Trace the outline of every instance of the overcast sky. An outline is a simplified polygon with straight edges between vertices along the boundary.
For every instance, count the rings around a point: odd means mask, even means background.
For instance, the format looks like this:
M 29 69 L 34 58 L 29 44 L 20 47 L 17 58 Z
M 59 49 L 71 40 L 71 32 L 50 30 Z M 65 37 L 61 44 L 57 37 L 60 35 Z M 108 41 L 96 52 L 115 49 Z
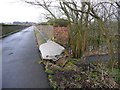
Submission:
M 25 21 L 32 22 L 41 22 L 39 21 L 43 20 L 43 15 L 40 14 L 42 13 L 45 11 L 41 9 L 36 7 L 25 4 L 21 2 L 18 1 L 20 0 L 0 0 L 0 22 L 12 22 L 16 21 L 27 22 Z

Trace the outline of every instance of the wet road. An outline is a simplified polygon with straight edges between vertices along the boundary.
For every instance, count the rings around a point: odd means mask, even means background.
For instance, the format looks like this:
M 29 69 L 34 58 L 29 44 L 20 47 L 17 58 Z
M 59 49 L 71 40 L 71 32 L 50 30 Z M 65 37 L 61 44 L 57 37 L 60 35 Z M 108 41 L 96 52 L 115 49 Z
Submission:
M 48 78 L 47 80 L 47 75 L 44 71 L 44 68 L 42 64 L 39 65 L 37 62 L 40 60 L 39 52 L 38 49 L 37 44 L 34 33 L 33 28 L 33 26 L 19 32 L 9 36 L 3 39 L 2 44 L 2 78 L 2 88 L 47 88 L 49 87 Z

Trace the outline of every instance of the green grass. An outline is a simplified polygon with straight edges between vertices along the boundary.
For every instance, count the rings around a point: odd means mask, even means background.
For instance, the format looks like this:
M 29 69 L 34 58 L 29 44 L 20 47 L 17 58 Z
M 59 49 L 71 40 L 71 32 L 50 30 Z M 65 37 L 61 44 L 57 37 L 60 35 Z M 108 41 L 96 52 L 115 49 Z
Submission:
M 114 78 L 116 82 L 120 83 L 120 70 L 118 68 L 108 69 L 110 68 L 107 69 L 110 75 Z
M 37 42 L 39 46 L 44 43 L 47 41 L 40 35 L 39 31 L 35 30 L 34 31 L 36 36 Z

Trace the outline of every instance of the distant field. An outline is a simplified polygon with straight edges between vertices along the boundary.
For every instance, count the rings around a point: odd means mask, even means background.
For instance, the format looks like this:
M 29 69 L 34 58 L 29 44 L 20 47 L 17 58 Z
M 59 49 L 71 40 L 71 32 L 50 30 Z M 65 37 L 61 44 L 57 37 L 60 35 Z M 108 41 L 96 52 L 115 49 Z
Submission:
M 21 30 L 25 28 L 31 26 L 29 25 L 13 25 L 1 24 L 0 27 L 0 36 L 3 37 L 7 35 Z

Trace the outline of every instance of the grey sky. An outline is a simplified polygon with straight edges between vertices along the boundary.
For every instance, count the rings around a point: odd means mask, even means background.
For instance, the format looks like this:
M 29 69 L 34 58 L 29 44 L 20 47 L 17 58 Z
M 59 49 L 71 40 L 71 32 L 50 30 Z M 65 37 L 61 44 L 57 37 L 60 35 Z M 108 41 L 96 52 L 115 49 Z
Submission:
M 12 22 L 16 21 L 27 22 L 25 21 L 32 22 L 40 22 L 44 21 L 45 16 L 41 13 L 45 13 L 45 11 L 43 9 L 39 8 L 26 4 L 22 2 L 19 1 L 21 0 L 0 0 L 0 22 Z M 54 9 L 54 14 L 57 14 L 57 12 L 60 12 L 57 10 L 55 11 Z M 58 13 L 59 14 L 56 16 L 60 16 L 62 15 Z M 101 0 L 98 0 L 98 1 L 102 1 Z M 108 0 L 108 1 L 112 1 L 111 0 Z M 102 0 L 103 1 L 104 1 L 106 0 Z M 113 1 L 114 1 L 116 0 L 112 0 Z M 95 0 L 93 0 L 95 1 L 97 1 Z
M 26 3 L 19 2 L 19 0 L 0 0 L 0 22 L 12 22 L 16 21 L 27 22 L 25 21 L 34 22 L 38 22 L 43 21 L 43 15 L 41 15 L 42 12 L 43 14 L 44 10 L 36 7 L 25 4 Z

